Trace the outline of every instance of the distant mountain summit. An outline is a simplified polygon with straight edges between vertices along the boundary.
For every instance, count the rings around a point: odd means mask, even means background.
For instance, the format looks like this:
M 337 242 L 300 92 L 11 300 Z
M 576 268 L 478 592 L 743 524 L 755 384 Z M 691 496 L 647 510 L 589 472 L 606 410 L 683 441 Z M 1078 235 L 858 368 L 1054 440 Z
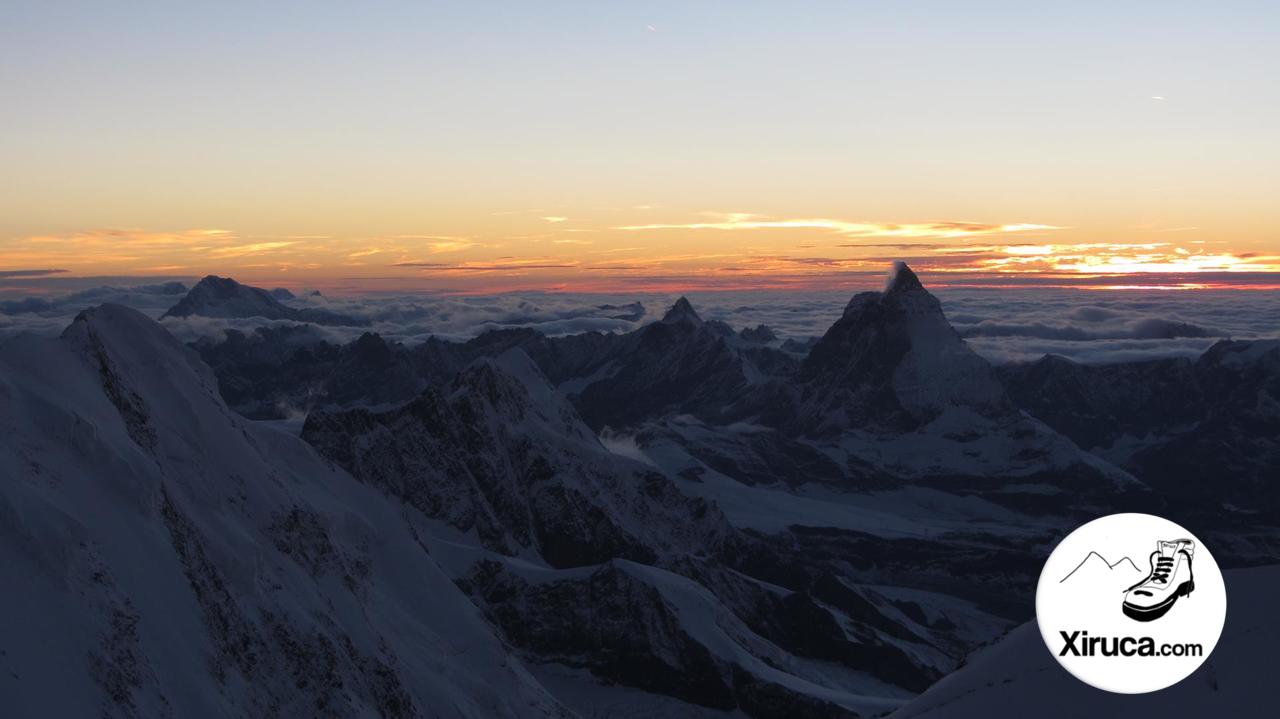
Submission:
M 895 430 L 913 429 L 928 423 L 950 408 L 965 408 L 987 417 L 1016 413 L 992 367 L 965 343 L 947 321 L 937 299 L 926 290 L 906 263 L 897 263 L 883 292 L 862 292 L 851 298 L 842 316 L 813 347 L 800 370 L 802 414 L 812 431 L 822 432 L 849 426 L 877 426 Z
M 160 318 L 199 316 L 222 318 L 259 318 L 290 320 L 325 325 L 354 326 L 367 326 L 369 321 L 325 310 L 309 308 L 300 310 L 284 304 L 276 297 L 284 297 L 276 292 L 241 284 L 233 279 L 209 275 L 196 284 L 180 301 L 163 314 Z
M 290 319 L 295 310 L 280 303 L 269 291 L 241 284 L 233 279 L 210 275 L 205 277 L 196 285 L 176 304 L 161 317 L 185 317 L 195 315 L 214 317 L 261 317 L 269 319 Z
M 702 326 L 703 322 L 686 297 L 681 296 L 667 312 L 664 316 L 661 321 L 667 324 L 674 324 L 679 323 L 688 324 L 697 327 Z
M 644 317 L 647 311 L 645 307 L 639 302 L 633 302 L 628 304 L 622 305 L 609 304 L 597 305 L 597 309 L 613 312 L 617 312 L 620 314 L 611 315 L 610 319 L 617 319 L 635 322 Z
M 686 297 L 680 297 L 659 321 L 617 338 L 609 354 L 598 368 L 599 376 L 584 386 L 573 399 L 587 424 L 596 428 L 607 426 L 618 428 L 642 422 L 646 419 L 672 412 L 716 414 L 748 385 L 748 371 L 743 358 L 727 341 L 735 333 L 721 322 L 702 320 Z

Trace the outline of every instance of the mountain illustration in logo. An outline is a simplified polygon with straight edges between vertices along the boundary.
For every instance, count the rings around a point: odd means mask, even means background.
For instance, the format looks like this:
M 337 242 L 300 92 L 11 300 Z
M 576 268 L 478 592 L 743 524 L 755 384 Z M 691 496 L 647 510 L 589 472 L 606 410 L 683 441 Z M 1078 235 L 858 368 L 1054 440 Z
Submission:
M 1141 576 L 1143 572 L 1132 559 L 1126 556 L 1114 562 L 1109 561 L 1096 551 L 1091 551 L 1076 567 L 1059 581 L 1060 584 L 1074 578 L 1073 581 L 1086 582 L 1104 578 L 1111 582 L 1115 581 L 1118 577 L 1130 582 Z

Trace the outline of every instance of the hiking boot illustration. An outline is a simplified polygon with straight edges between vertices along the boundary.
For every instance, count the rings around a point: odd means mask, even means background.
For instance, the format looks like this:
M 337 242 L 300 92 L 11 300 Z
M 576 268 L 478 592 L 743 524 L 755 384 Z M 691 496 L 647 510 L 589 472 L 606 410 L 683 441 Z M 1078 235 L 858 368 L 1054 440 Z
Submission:
M 1190 595 L 1195 587 L 1192 567 L 1195 545 L 1191 539 L 1159 540 L 1157 550 L 1150 555 L 1151 572 L 1145 579 L 1127 589 L 1122 607 L 1124 614 L 1137 621 L 1150 622 L 1163 616 L 1170 610 L 1179 597 Z

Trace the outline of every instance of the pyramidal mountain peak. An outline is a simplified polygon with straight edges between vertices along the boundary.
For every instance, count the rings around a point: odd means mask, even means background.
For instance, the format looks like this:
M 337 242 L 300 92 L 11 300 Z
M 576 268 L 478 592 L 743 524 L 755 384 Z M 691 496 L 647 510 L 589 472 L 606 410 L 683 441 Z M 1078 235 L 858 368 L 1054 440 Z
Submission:
M 864 291 L 853 296 L 845 308 L 843 315 L 858 314 L 870 306 L 892 308 L 894 314 L 917 315 L 936 315 L 940 320 L 942 316 L 941 305 L 937 300 L 924 286 L 917 276 L 905 262 L 895 261 L 887 276 L 884 289 L 880 291 Z
M 904 261 L 895 261 L 892 266 L 887 279 L 884 294 L 890 294 L 914 291 L 925 291 L 923 286 L 918 277 Z
M 813 348 L 801 369 L 801 376 L 812 385 L 811 399 L 831 411 L 810 412 L 815 416 L 854 413 L 853 423 L 870 422 L 907 426 L 929 421 L 948 407 L 967 406 L 986 414 L 993 410 L 1002 414 L 1012 411 L 990 365 L 970 348 L 947 321 L 938 300 L 927 290 L 906 263 L 895 262 L 883 292 L 862 292 L 852 297 L 843 314 Z
M 891 269 L 885 289 L 881 295 L 881 301 L 890 304 L 897 310 L 907 316 L 921 316 L 928 317 L 930 322 L 939 327 L 945 326 L 945 334 L 956 334 L 945 318 L 940 303 L 934 295 L 927 290 L 917 276 L 905 262 L 896 261 Z
M 661 321 L 666 324 L 686 323 L 696 326 L 701 326 L 703 321 L 694 309 L 692 305 L 686 297 L 681 296 L 666 313 L 663 317 Z

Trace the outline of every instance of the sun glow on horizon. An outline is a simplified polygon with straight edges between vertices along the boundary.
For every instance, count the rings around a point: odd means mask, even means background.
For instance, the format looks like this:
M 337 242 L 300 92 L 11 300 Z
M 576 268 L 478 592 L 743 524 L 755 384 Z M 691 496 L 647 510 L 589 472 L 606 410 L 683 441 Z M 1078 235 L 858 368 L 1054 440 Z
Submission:
M 1203 230 L 1182 228 L 1178 241 L 1098 242 L 1080 238 L 1084 231 L 1051 223 L 954 221 L 902 222 L 774 217 L 746 212 L 697 213 L 693 219 L 618 224 L 616 216 L 665 214 L 648 207 L 556 215 L 537 212 L 503 215 L 500 228 L 479 221 L 464 232 L 424 232 L 345 237 L 334 234 L 243 235 L 229 229 L 195 229 L 165 232 L 123 229 L 104 229 L 12 239 L 0 253 L 0 277 L 17 276 L 31 267 L 58 268 L 67 276 L 221 274 L 272 285 L 355 283 L 469 293 L 521 290 L 570 291 L 576 290 L 773 289 L 832 287 L 859 282 L 901 259 L 942 285 L 1025 286 L 1030 284 L 1122 288 L 1176 287 L 1182 289 L 1267 286 L 1267 275 L 1280 276 L 1280 254 L 1231 250 L 1226 242 L 1199 238 Z
M 0 292 L 20 292 L 36 270 L 66 270 L 58 276 L 231 276 L 262 285 L 399 287 L 462 292 L 671 286 L 776 289 L 847 286 L 901 258 L 937 283 L 1261 286 L 1280 271 L 1279 88 L 1263 69 L 1280 65 L 1276 7 L 1198 4 L 1167 13 L 1112 3 L 929 3 L 928 11 L 904 12 L 891 4 L 818 2 L 798 13 L 764 3 L 713 12 L 694 3 L 654 3 L 640 17 L 617 3 L 520 3 L 501 0 L 496 5 L 399 2 L 394 10 L 357 12 L 339 3 L 308 4 L 306 13 L 282 13 L 258 3 L 183 4 L 164 13 L 144 4 L 28 3 L 0 24 L 0 94 L 15 111 L 0 115 Z

